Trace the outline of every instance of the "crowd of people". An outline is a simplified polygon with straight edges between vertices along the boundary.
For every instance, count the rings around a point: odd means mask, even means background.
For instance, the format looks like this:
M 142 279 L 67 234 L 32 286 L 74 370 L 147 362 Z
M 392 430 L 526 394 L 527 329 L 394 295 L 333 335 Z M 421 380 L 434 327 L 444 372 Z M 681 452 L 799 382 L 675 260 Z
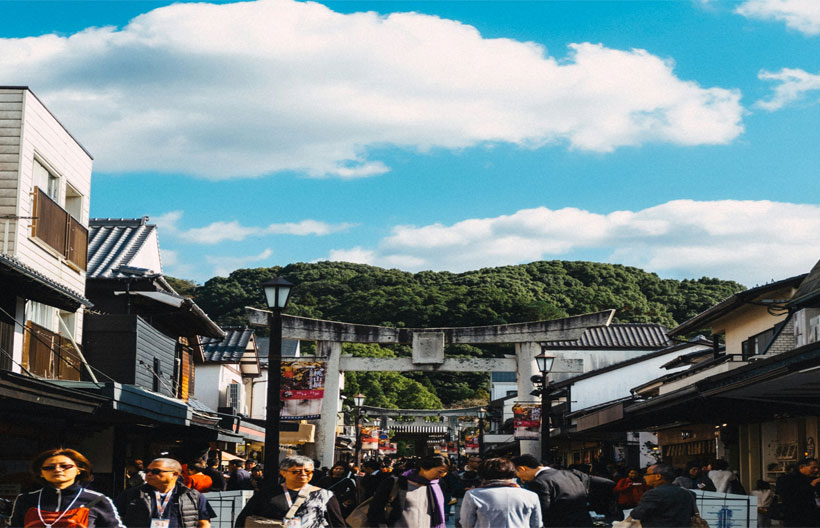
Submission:
M 438 455 L 416 458 L 368 460 L 359 467 L 341 462 L 328 469 L 305 456 L 288 456 L 279 463 L 277 478 L 262 479 L 262 467 L 254 461 L 232 460 L 225 474 L 215 459 L 199 459 L 185 463 L 170 457 L 155 458 L 146 466 L 138 459 L 127 466 L 127 489 L 114 499 L 92 489 L 93 472 L 90 461 L 76 450 L 59 448 L 40 453 L 31 463 L 31 471 L 42 487 L 19 495 L 15 501 L 9 526 L 32 528 L 94 527 L 207 528 L 216 515 L 203 493 L 210 491 L 253 490 L 253 494 L 235 520 L 236 528 L 279 526 L 290 528 L 363 527 L 444 528 L 451 518 L 459 528 L 492 528 L 593 527 L 592 511 L 607 523 L 636 520 L 645 528 L 691 526 L 698 513 L 693 490 L 746 494 L 736 475 L 722 459 L 706 465 L 694 460 L 679 470 L 661 462 L 643 470 L 612 465 L 579 465 L 565 468 L 549 467 L 530 455 L 484 459 L 471 455 L 462 468 L 455 467 L 449 458 Z M 820 467 L 815 459 L 803 459 L 776 482 L 776 495 L 767 482 L 760 481 L 752 492 L 758 497 L 759 526 L 770 526 L 771 519 L 781 519 L 785 527 L 820 527 Z

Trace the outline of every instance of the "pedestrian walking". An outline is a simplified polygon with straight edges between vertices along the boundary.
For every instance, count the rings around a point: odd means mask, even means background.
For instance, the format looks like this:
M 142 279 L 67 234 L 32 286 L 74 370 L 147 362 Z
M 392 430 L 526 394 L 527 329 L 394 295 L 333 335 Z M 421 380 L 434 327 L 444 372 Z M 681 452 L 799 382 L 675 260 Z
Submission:
M 776 492 L 780 498 L 784 515 L 783 522 L 784 527 L 820 527 L 820 510 L 817 503 L 817 493 L 820 489 L 820 479 L 818 475 L 820 468 L 816 459 L 812 458 L 805 458 L 798 461 L 793 471 L 782 476 L 776 481 Z
M 716 486 L 712 480 L 701 472 L 701 466 L 699 461 L 690 461 L 685 468 L 684 473 L 673 481 L 674 484 L 686 489 L 699 489 L 705 491 L 716 491 Z
M 627 477 L 620 480 L 615 484 L 614 491 L 617 497 L 618 506 L 623 509 L 630 509 L 635 507 L 638 503 L 643 495 L 649 488 L 636 468 L 631 468 L 628 472 Z
M 385 480 L 375 494 L 368 513 L 368 526 L 377 526 L 383 524 L 405 528 L 445 528 L 444 503 L 444 495 L 440 486 L 440 479 L 446 475 L 450 469 L 448 458 L 438 455 L 421 458 L 417 468 L 405 471 L 399 475 L 392 475 Z
M 482 463 L 479 472 L 483 482 L 479 487 L 470 489 L 465 493 L 460 516 L 460 523 L 463 528 L 540 528 L 542 523 L 541 509 L 538 497 L 535 493 L 524 489 L 514 482 L 516 475 L 515 465 L 509 459 L 493 458 Z
M 309 458 L 295 454 L 280 461 L 279 472 L 285 483 L 280 484 L 270 479 L 265 480 L 262 489 L 254 494 L 237 517 L 235 524 L 235 528 L 243 528 L 257 525 L 257 518 L 261 518 L 259 524 L 265 524 L 265 520 L 282 521 L 285 527 L 312 528 L 322 528 L 327 527 L 342 528 L 346 526 L 338 501 L 331 491 L 313 486 L 309 484 L 314 472 L 314 462 Z
M 237 459 L 235 460 L 231 460 L 228 465 L 229 475 L 226 488 L 227 491 L 246 490 L 251 490 L 253 489 L 250 472 L 243 468 L 244 461 Z
M 219 459 L 215 458 L 209 458 L 206 463 L 206 468 L 201 472 L 211 478 L 212 483 L 210 491 L 225 491 L 227 486 L 227 481 L 219 467 Z
M 670 465 L 656 464 L 648 468 L 644 476 L 645 482 L 651 489 L 644 493 L 638 504 L 629 514 L 632 519 L 640 520 L 643 528 L 677 528 L 690 526 L 693 517 L 697 512 L 694 493 L 672 483 L 676 477 L 674 469 Z
M 541 511 L 544 527 L 589 527 L 593 525 L 587 506 L 587 493 L 583 483 L 580 478 L 570 471 L 556 469 L 543 465 L 533 455 L 522 455 L 513 458 L 512 461 L 516 468 L 518 478 L 525 483 L 525 488 L 537 494 L 541 505 Z
M 339 502 L 343 516 L 346 518 L 358 504 L 357 499 L 357 486 L 349 468 L 344 464 L 338 463 L 333 466 L 330 471 L 330 475 L 323 478 L 319 481 L 319 486 L 333 492 Z
M 72 449 L 56 448 L 41 453 L 32 460 L 30 469 L 35 478 L 43 485 L 41 489 L 28 493 L 18 495 L 14 503 L 10 520 L 10 527 L 49 528 L 53 526 L 69 526 L 77 528 L 97 528 L 108 527 L 125 528 L 111 499 L 100 493 L 84 488 L 93 478 L 91 464 L 85 456 Z
M 128 489 L 117 497 L 116 504 L 127 527 L 164 528 L 210 528 L 210 519 L 217 516 L 204 496 L 196 490 L 186 487 L 182 482 L 182 466 L 178 461 L 170 458 L 157 458 L 150 463 L 146 470 L 146 481 L 144 485 Z

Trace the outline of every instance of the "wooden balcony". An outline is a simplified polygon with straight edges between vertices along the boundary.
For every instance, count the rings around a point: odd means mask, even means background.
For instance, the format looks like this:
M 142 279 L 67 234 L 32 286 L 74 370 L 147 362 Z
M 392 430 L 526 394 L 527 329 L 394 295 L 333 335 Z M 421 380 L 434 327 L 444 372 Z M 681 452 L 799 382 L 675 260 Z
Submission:
M 82 362 L 79 355 L 70 340 L 30 321 L 26 321 L 22 362 L 23 367 L 32 373 L 43 378 L 80 381 L 81 377 Z
M 80 269 L 85 270 L 87 266 L 88 229 L 61 207 L 39 187 L 35 187 L 34 198 L 34 220 L 32 226 L 32 235 L 45 243 Z

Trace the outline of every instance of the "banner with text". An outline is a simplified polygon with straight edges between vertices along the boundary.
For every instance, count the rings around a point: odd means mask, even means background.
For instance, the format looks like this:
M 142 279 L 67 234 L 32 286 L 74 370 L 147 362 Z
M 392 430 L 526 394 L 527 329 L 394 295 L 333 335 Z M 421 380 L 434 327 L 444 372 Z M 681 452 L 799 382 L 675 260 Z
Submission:
M 540 437 L 541 413 L 541 405 L 534 403 L 517 403 L 513 405 L 514 425 L 514 439 L 537 439 Z
M 326 362 L 295 360 L 293 361 L 283 361 L 281 368 L 281 394 L 282 406 L 281 419 L 289 420 L 315 419 L 320 417 L 326 376 Z

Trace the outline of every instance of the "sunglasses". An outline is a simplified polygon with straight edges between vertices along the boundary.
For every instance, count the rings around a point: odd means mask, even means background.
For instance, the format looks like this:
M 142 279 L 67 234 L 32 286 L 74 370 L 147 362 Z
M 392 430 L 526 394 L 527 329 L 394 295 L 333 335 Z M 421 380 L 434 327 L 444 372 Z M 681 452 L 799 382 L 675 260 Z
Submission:
M 287 470 L 286 472 L 296 475 L 297 474 L 307 474 L 309 475 L 314 473 L 314 471 L 312 470 L 303 469 L 301 470 Z
M 151 469 L 147 469 L 146 472 L 154 475 L 158 475 L 165 472 L 174 472 L 174 470 L 162 470 L 157 468 L 153 468 Z
M 77 467 L 73 464 L 54 464 L 52 465 L 45 465 L 41 467 L 42 470 L 47 471 L 64 470 L 68 470 Z

